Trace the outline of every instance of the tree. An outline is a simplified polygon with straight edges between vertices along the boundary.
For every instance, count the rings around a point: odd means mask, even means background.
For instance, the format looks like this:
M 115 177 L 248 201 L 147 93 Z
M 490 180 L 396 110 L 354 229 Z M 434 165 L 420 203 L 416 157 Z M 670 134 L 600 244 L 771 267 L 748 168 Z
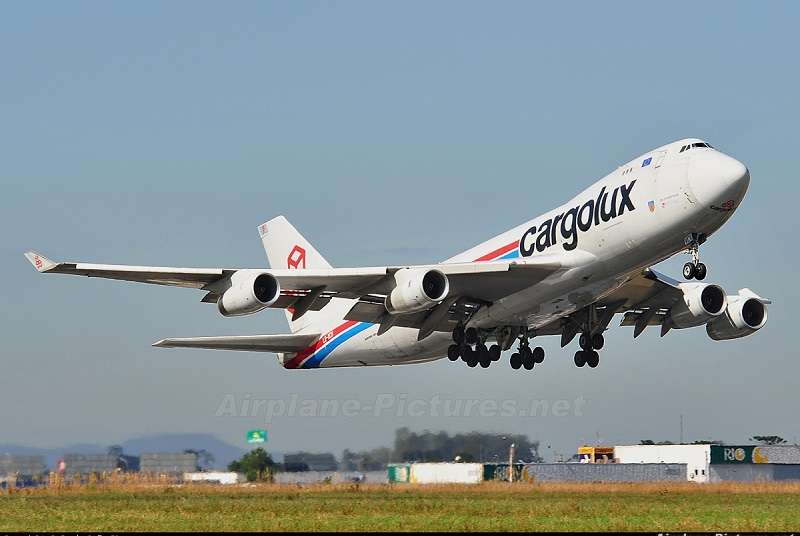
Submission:
M 757 442 L 763 445 L 777 445 L 786 443 L 785 439 L 779 436 L 775 435 L 766 436 L 758 435 L 750 438 L 751 441 Z
M 120 445 L 112 445 L 107 448 L 107 454 L 114 457 L 119 458 L 123 455 L 123 447 Z
M 244 474 L 249 482 L 268 480 L 271 475 L 271 470 L 275 464 L 270 456 L 264 449 L 259 447 L 245 454 L 238 460 L 232 461 L 228 466 L 228 470 Z
M 543 461 L 538 451 L 540 442 L 530 440 L 524 435 L 498 434 L 474 432 L 456 434 L 452 436 L 445 432 L 424 431 L 420 433 L 411 432 L 408 428 L 401 428 L 396 431 L 394 450 L 392 459 L 400 461 L 424 461 L 445 462 L 454 460 L 456 456 L 460 456 L 462 461 L 496 461 L 507 464 L 510 445 L 514 442 L 518 459 L 528 463 L 537 463 Z
M 347 471 L 376 471 L 385 470 L 387 463 L 391 460 L 392 454 L 391 449 L 384 447 L 381 447 L 370 450 L 357 452 L 346 449 L 342 452 L 341 469 Z
M 213 454 L 205 449 L 184 449 L 184 454 L 193 454 L 197 456 L 197 466 L 198 470 L 206 470 L 210 469 L 214 462 L 215 458 Z

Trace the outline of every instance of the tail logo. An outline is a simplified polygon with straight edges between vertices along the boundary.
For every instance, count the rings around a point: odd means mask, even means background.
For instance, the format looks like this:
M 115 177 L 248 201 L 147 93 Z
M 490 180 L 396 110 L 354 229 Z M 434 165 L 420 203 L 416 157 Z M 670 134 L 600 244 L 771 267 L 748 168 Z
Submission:
M 298 245 L 295 245 L 289 254 L 287 258 L 287 267 L 290 269 L 306 269 L 306 250 Z
M 34 263 L 37 270 L 39 270 L 42 268 L 43 264 L 42 260 L 41 259 L 37 254 L 35 257 L 34 255 Z

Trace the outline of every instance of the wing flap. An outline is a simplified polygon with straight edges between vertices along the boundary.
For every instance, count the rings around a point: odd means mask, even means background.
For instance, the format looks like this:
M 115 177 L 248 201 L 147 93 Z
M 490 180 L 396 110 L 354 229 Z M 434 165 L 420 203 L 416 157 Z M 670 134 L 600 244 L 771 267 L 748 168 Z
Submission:
M 170 348 L 190 348 L 247 351 L 256 352 L 294 353 L 304 349 L 315 342 L 319 338 L 319 334 L 296 334 L 292 335 L 264 335 L 242 336 L 219 336 L 163 339 L 154 343 L 153 347 Z

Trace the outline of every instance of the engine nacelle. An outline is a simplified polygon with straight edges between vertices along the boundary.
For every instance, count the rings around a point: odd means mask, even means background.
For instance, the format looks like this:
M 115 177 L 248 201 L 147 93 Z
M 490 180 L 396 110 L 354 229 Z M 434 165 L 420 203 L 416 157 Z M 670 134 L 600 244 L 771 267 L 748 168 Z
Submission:
M 240 270 L 231 275 L 231 286 L 222 294 L 217 303 L 219 312 L 224 316 L 241 316 L 255 313 L 273 304 L 280 296 L 280 286 L 278 280 L 272 274 L 255 270 Z
M 701 283 L 683 283 L 679 285 L 683 292 L 683 297 L 671 309 L 668 315 L 668 320 L 675 329 L 688 328 L 705 324 L 724 313 L 726 308 L 726 295 L 722 288 L 716 285 Z
M 386 298 L 385 307 L 390 314 L 406 314 L 430 309 L 445 298 L 449 291 L 449 282 L 445 274 L 436 268 L 427 270 L 421 269 L 402 268 L 395 273 L 396 286 Z
M 743 337 L 756 332 L 766 324 L 767 318 L 767 307 L 764 300 L 744 289 L 735 296 L 728 296 L 728 304 L 726 310 L 726 314 L 719 317 L 707 324 L 707 333 L 713 340 L 725 340 Z

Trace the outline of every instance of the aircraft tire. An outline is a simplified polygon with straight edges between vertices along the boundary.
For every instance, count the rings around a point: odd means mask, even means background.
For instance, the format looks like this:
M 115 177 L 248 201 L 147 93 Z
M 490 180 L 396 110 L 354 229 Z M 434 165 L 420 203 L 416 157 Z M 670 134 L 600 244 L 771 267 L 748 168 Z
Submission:
M 525 355 L 523 358 L 523 365 L 526 370 L 531 370 L 534 368 L 535 362 L 532 355 Z
M 499 345 L 495 344 L 488 349 L 491 357 L 492 362 L 493 361 L 497 361 L 500 359 L 502 351 Z
M 471 327 L 466 329 L 465 334 L 465 342 L 470 345 L 478 343 L 478 333 L 477 328 Z
M 598 366 L 599 362 L 599 355 L 597 352 L 593 350 L 589 355 L 586 360 L 587 363 L 590 368 L 595 368 Z
M 695 277 L 695 270 L 696 272 L 695 265 L 690 262 L 684 263 L 683 271 L 683 275 L 685 279 L 690 280 Z
M 510 364 L 512 368 L 512 369 L 517 370 L 522 366 L 522 360 L 520 354 L 516 352 L 511 355 L 510 360 Z
M 584 333 L 582 333 L 579 338 L 579 345 L 582 350 L 586 350 L 587 351 L 592 349 L 590 347 L 591 343 L 591 338 L 588 334 Z
M 707 274 L 707 270 L 706 265 L 702 263 L 698 263 L 696 267 L 695 266 L 695 271 L 694 278 L 698 280 L 704 280 Z
M 448 347 L 447 354 L 449 361 L 457 361 L 460 357 L 460 348 L 457 344 L 453 344 Z
M 599 350 L 603 348 L 604 344 L 604 337 L 601 333 L 597 333 L 592 336 L 592 346 L 595 350 Z
M 586 358 L 584 352 L 585 351 L 580 350 L 575 353 L 574 358 L 574 362 L 577 367 L 583 367 L 586 363 Z

